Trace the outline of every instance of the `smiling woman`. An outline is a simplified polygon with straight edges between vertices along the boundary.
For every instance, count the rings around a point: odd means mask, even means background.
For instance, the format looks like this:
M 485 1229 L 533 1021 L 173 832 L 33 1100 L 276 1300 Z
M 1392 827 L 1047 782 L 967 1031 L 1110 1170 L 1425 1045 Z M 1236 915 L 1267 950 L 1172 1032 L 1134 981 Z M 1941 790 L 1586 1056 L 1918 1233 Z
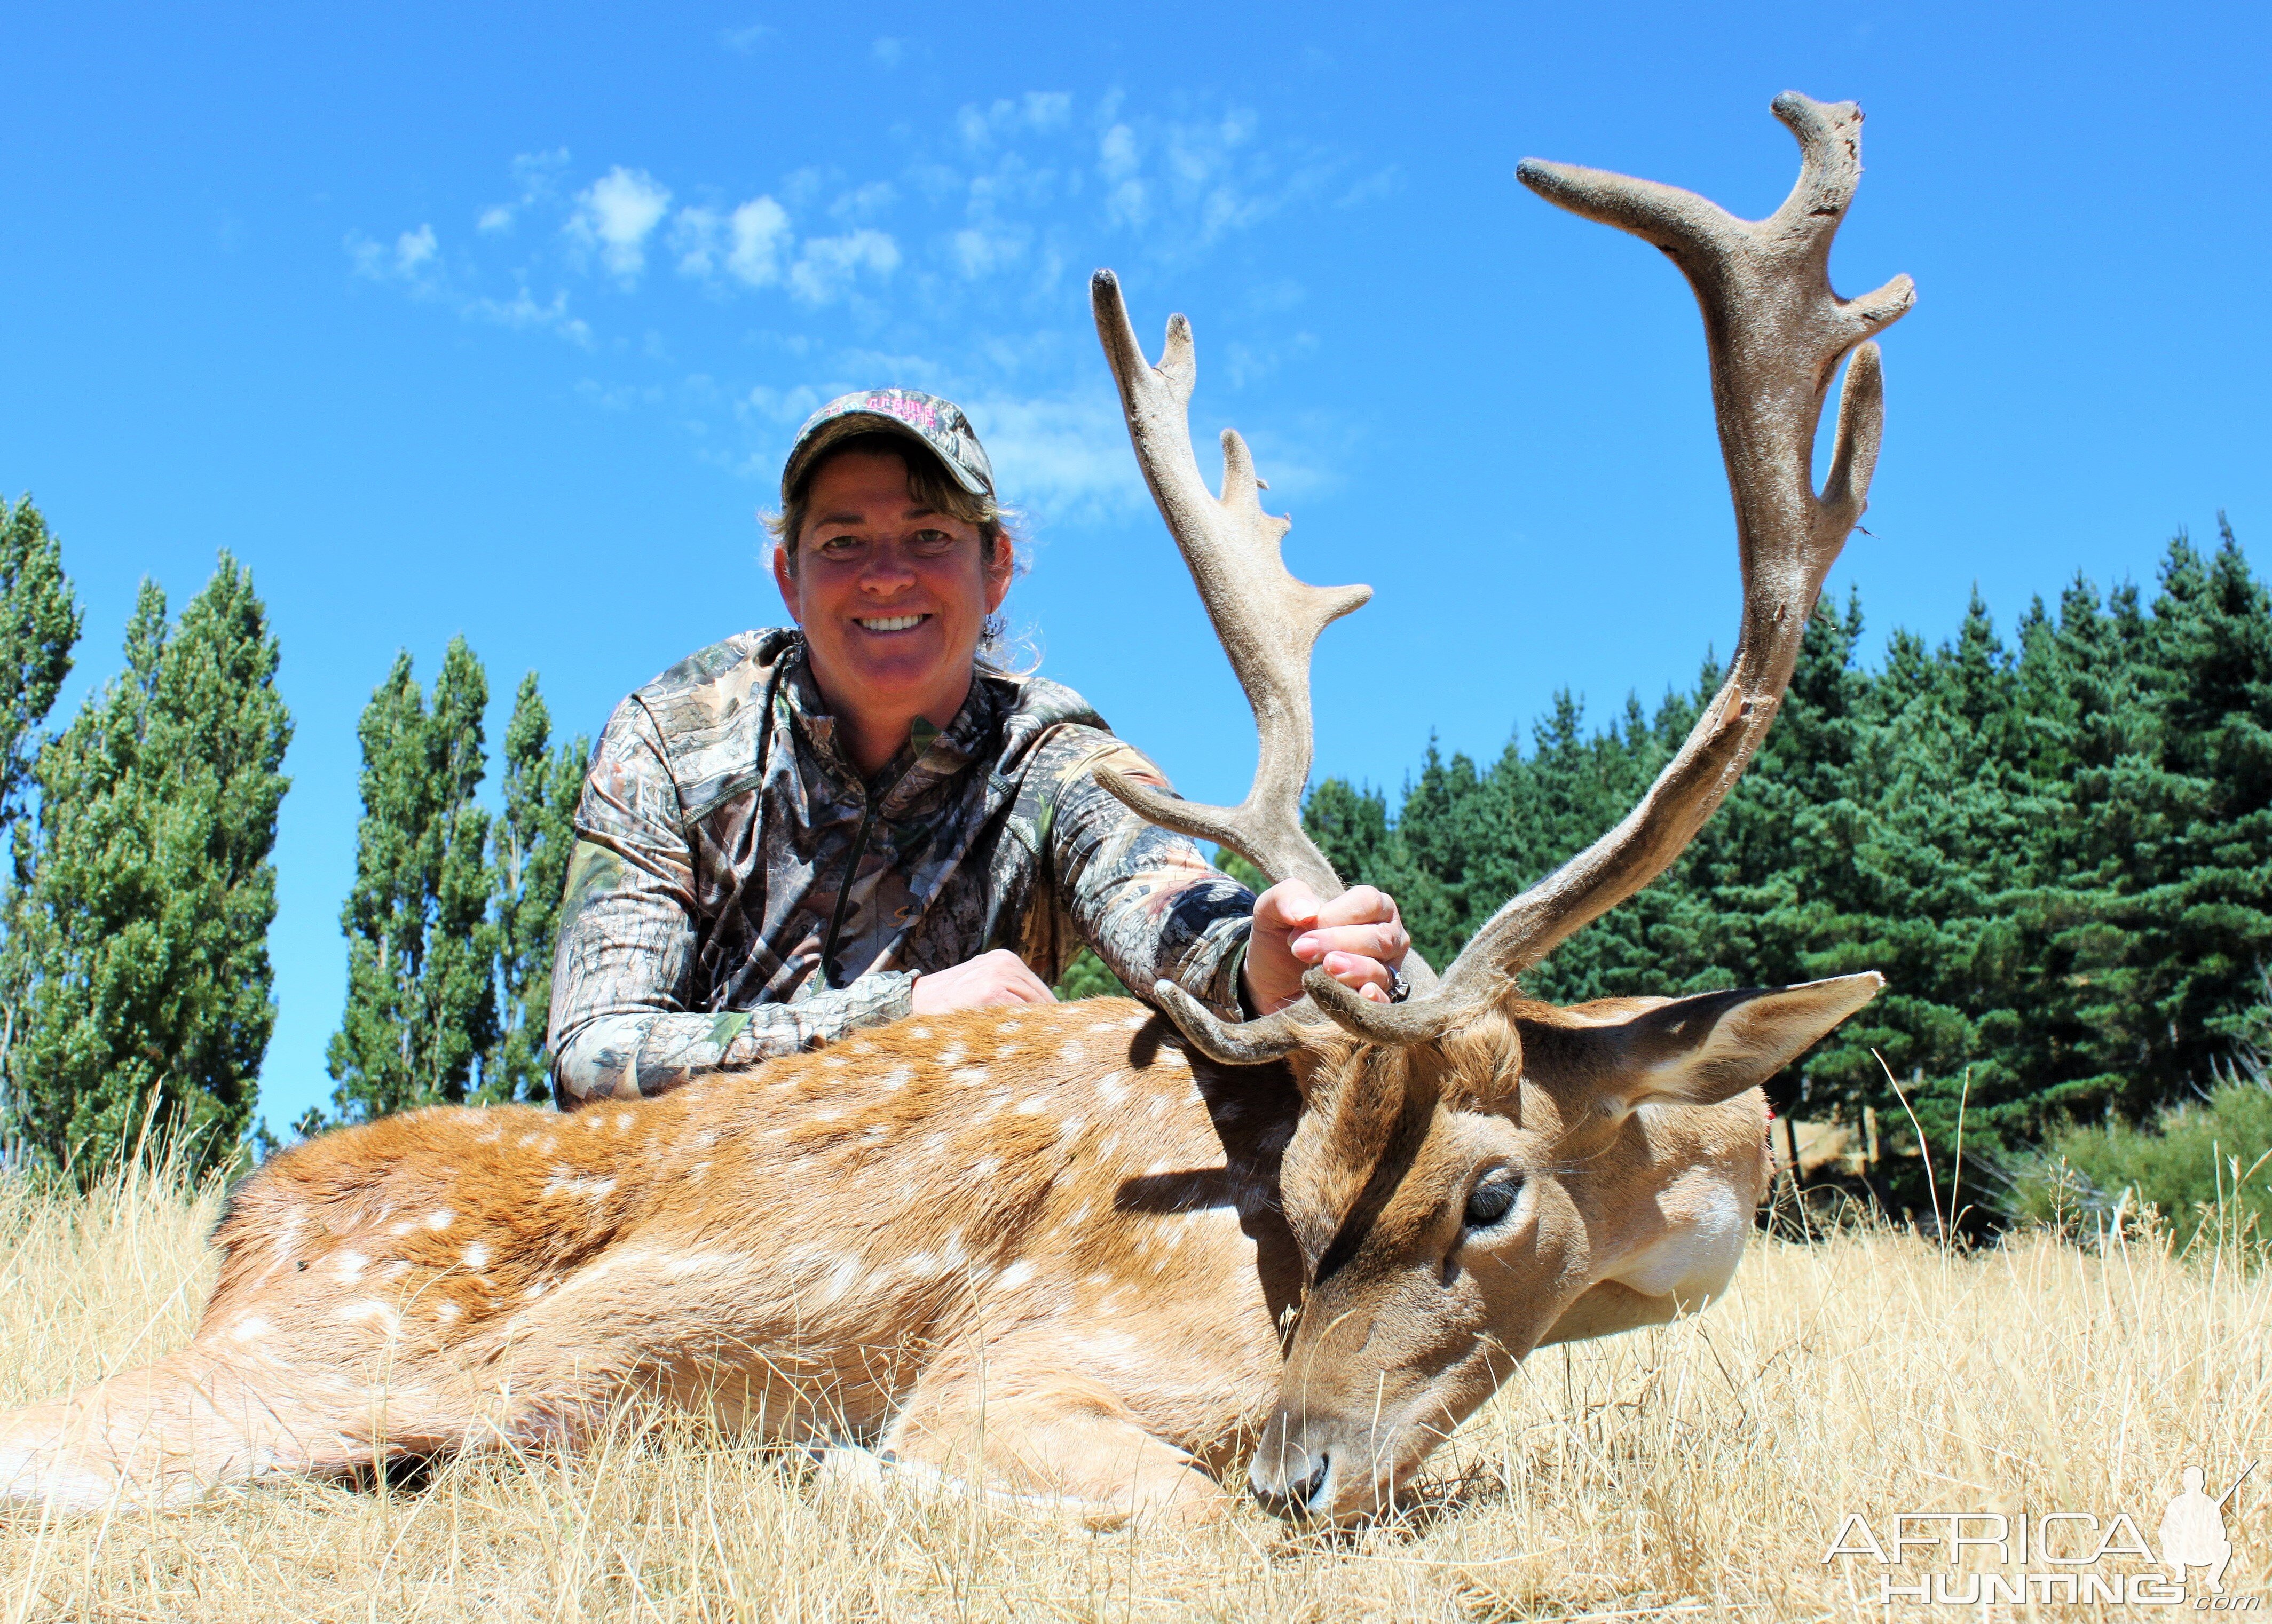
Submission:
M 1165 778 L 1067 688 L 983 661 L 988 626 L 1011 585 L 1015 559 L 986 454 L 958 406 L 916 391 L 884 390 L 841 398 L 807 421 L 785 465 L 773 572 L 796 628 L 740 633 L 681 662 L 620 704 L 597 748 L 576 820 L 578 844 L 560 923 L 549 1044 L 559 1103 L 659 1094 L 705 1071 L 745 1067 L 909 1015 L 1051 1001 L 1050 986 L 1083 944 L 1134 988 L 1170 980 L 1231 1021 L 1273 1012 L 1293 1002 L 1314 965 L 1376 1002 L 1391 998 L 1409 942 L 1391 898 L 1364 886 L 1323 903 L 1298 880 L 1255 896 L 1214 868 L 1192 839 L 1146 823 L 1096 781 L 1100 768 L 1165 788 Z

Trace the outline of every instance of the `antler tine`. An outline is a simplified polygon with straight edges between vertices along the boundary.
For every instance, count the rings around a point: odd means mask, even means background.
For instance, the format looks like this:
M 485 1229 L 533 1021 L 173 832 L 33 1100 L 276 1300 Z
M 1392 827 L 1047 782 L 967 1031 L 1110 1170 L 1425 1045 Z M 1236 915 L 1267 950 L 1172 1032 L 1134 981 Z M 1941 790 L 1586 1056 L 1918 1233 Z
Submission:
M 1220 499 L 1207 489 L 1189 441 L 1188 406 L 1197 374 L 1190 324 L 1180 314 L 1170 318 L 1160 365 L 1149 365 L 1134 334 L 1114 274 L 1101 269 L 1092 279 L 1092 300 L 1098 332 L 1119 389 L 1135 453 L 1160 510 L 1182 554 L 1255 717 L 1259 741 L 1258 768 L 1248 796 L 1235 808 L 1183 801 L 1100 769 L 1099 782 L 1154 823 L 1236 850 L 1275 881 L 1297 876 L 1325 898 L 1346 889 L 1300 825 L 1300 801 L 1312 756 L 1309 667 L 1316 638 L 1327 623 L 1364 604 L 1371 595 L 1370 586 L 1318 587 L 1297 579 L 1284 567 L 1280 545 L 1291 520 L 1263 512 L 1250 453 L 1235 430 L 1223 432 L 1224 476 Z
M 1309 980 L 1310 996 L 1340 1025 L 1381 1042 L 1410 1043 L 1441 1035 L 1579 928 L 1644 887 L 1670 866 L 1737 781 L 1763 738 L 1785 690 L 1820 585 L 1864 510 L 1883 427 L 1880 353 L 1867 340 L 1910 309 L 1915 289 L 1906 275 L 1853 301 L 1838 299 L 1827 279 L 1830 245 L 1858 182 L 1860 108 L 1785 93 L 1772 106 L 1802 147 L 1802 173 L 1787 199 L 1767 220 L 1745 222 L 1692 192 L 1607 172 L 1525 160 L 1517 176 L 1550 202 L 1643 237 L 1671 257 L 1689 279 L 1704 317 L 1717 423 L 1736 511 L 1743 580 L 1743 622 L 1726 679 L 1680 749 L 1630 815 L 1591 846 L 1504 906 L 1468 944 L 1432 995 L 1394 1008 L 1376 1006 Z M 1831 376 L 1850 352 L 1832 467 L 1820 496 L 1812 485 L 1812 444 Z

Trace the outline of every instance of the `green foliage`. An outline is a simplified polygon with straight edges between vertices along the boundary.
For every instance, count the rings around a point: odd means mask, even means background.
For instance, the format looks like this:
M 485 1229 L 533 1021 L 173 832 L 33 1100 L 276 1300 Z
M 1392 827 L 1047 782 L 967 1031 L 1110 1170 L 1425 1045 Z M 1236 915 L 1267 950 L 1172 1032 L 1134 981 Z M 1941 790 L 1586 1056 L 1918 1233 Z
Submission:
M 23 800 L 43 726 L 72 664 L 72 653 L 82 629 L 83 616 L 61 562 L 59 543 L 28 496 L 11 507 L 0 496 L 0 837 L 9 833 L 23 813 Z
M 1131 995 L 1123 982 L 1086 946 L 1075 954 L 1052 990 L 1060 1001 L 1097 997 L 1124 997 Z
M 2234 1233 L 2253 1220 L 2257 1239 L 2272 1236 L 2272 1089 L 2261 1069 L 2248 1076 L 2231 1077 L 2210 1091 L 2206 1099 L 2178 1105 L 2142 1128 L 2115 1121 L 2088 1125 L 2064 1124 L 2052 1130 L 2040 1148 L 2016 1161 L 2005 1205 L 2014 1217 L 2063 1226 L 2083 1216 L 2107 1216 L 2120 1206 L 2134 1211 L 2149 1203 L 2172 1225 L 2175 1241 L 2183 1247 L 2204 1225 Z
M 2173 540 L 2150 608 L 2126 585 L 2106 599 L 2078 579 L 2052 614 L 2038 601 L 2007 649 L 1976 595 L 1955 639 L 1937 650 L 1897 631 L 1875 672 L 1859 667 L 1860 603 L 1817 607 L 1782 713 L 1741 784 L 1693 845 L 1656 884 L 1564 944 L 1526 979 L 1534 995 L 1558 1001 L 1796 981 L 1876 968 L 1889 988 L 1774 1088 L 1782 1105 L 1856 1121 L 1865 1106 L 1903 1121 L 1887 1073 L 1899 1076 L 1937 1154 L 1948 1149 L 1962 1109 L 1969 1143 L 1993 1151 L 2071 1116 L 2139 1119 L 2184 1097 L 2251 1032 L 2261 966 L 2272 963 L 2272 603 L 2228 530 L 2213 555 Z M 1394 890 L 1423 953 L 1440 966 L 1501 902 L 1583 847 L 1627 811 L 1677 747 L 1719 679 L 1709 660 L 1697 687 L 1588 737 L 1578 701 L 1560 693 L 1523 752 L 1512 744 L 1488 768 L 1430 746 L 1393 819 L 1386 796 L 1327 778 L 1308 798 L 1304 822 L 1339 872 Z
M 550 719 L 533 671 L 522 679 L 504 740 L 504 813 L 492 831 L 491 881 L 498 962 L 501 1036 L 478 1091 L 482 1099 L 542 1101 L 550 1096 L 545 1049 L 557 917 L 574 841 L 572 818 L 589 764 L 589 742 L 579 735 L 555 752 L 550 746 Z
M 479 662 L 460 637 L 449 644 L 429 706 L 406 652 L 375 692 L 359 724 L 363 764 L 355 883 L 341 914 L 350 942 L 347 1008 L 326 1054 L 338 1110 L 348 1120 L 368 1119 L 416 1106 L 479 1099 L 485 1091 L 475 1069 L 501 1039 L 495 969 L 501 931 L 490 909 L 490 871 L 486 858 L 491 817 L 473 799 L 485 772 L 482 717 L 489 690 Z
M 87 700 L 70 728 L 40 750 L 32 771 L 39 798 L 36 841 L 19 840 L 9 955 L 15 1031 L 8 1056 L 18 1133 L 44 1159 L 95 1169 L 150 1127 L 152 1143 L 187 1145 L 200 1171 L 235 1158 L 275 1014 L 265 938 L 276 906 L 273 853 L 291 721 L 274 684 L 279 650 L 248 572 L 224 553 L 213 578 L 172 625 L 161 590 L 145 580 L 125 637 L 125 670 Z M 49 613 L 30 646 L 54 649 L 76 617 L 58 571 L 50 577 Z

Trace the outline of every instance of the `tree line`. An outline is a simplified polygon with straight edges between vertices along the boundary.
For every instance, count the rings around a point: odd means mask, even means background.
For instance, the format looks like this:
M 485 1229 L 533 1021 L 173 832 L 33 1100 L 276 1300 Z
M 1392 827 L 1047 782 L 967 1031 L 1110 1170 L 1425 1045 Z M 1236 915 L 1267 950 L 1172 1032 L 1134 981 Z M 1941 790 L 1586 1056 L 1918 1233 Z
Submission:
M 2209 1086 L 2235 1059 L 2272 1048 L 2264 978 L 2272 961 L 2272 601 L 2227 528 L 2213 550 L 2174 540 L 2152 595 L 2075 580 L 2001 638 L 1976 593 L 1955 637 L 1935 648 L 1899 629 L 1865 665 L 1860 597 L 1818 605 L 1782 714 L 1730 800 L 1666 876 L 1566 943 L 1526 978 L 1531 994 L 1557 1002 L 1785 982 L 1876 968 L 1888 991 L 1772 1088 L 1782 1107 L 1850 1121 L 1913 1109 L 1927 1136 L 2016 1148 L 2074 1121 L 2142 1121 Z M 275 685 L 278 645 L 248 571 L 227 555 L 179 616 L 146 580 L 124 633 L 121 667 L 58 732 L 46 724 L 74 659 L 84 621 L 54 537 L 33 503 L 0 502 L 0 831 L 9 855 L 0 912 L 0 1147 L 11 1158 L 91 1168 L 146 1136 L 184 1141 L 206 1166 L 246 1154 L 259 1065 L 276 1018 L 266 937 L 276 908 L 273 848 L 292 722 Z M 423 1104 L 543 1099 L 553 930 L 589 748 L 581 735 L 557 742 L 534 673 L 521 679 L 504 734 L 497 810 L 486 805 L 488 677 L 461 637 L 425 688 L 402 653 L 364 708 L 355 875 L 340 918 L 349 952 L 346 1005 L 326 1054 L 333 1096 L 292 1126 L 299 1134 Z M 1683 739 L 1721 676 L 1708 654 L 1695 687 L 1592 730 L 1571 692 L 1488 764 L 1430 747 L 1398 797 L 1328 777 L 1306 797 L 1304 823 L 1339 872 L 1394 891 L 1423 953 L 1439 966 L 1500 903 L 1581 848 L 1627 810 Z M 1060 993 L 1118 990 L 1085 958 Z
M 2265 972 L 2272 959 L 2272 601 L 2220 518 L 2221 544 L 2206 552 L 2181 535 L 2169 546 L 2151 602 L 2129 584 L 2104 594 L 2078 577 L 2051 606 L 2037 598 L 2005 642 L 1976 592 L 1955 637 L 1937 647 L 1896 629 L 1874 669 L 1863 664 L 1861 599 L 1818 605 L 1783 711 L 1742 781 L 1676 866 L 1648 890 L 1568 941 L 1525 979 L 1528 992 L 1552 1002 L 1790 982 L 1878 969 L 1888 988 L 1772 1089 L 1783 1108 L 1856 1122 L 1865 1106 L 1902 1123 L 1903 1094 L 1930 1138 L 1947 1144 L 1963 1113 L 1967 1144 L 1992 1150 L 2035 1140 L 2063 1120 L 2141 1119 L 2194 1095 L 2264 1039 Z M 1440 966 L 1501 902 L 1568 859 L 1626 812 L 1683 740 L 1723 674 L 1708 655 L 1696 685 L 1589 734 L 1578 697 L 1559 692 L 1524 750 L 1513 741 L 1488 765 L 1430 747 L 1392 813 L 1385 793 L 1328 778 L 1307 797 L 1304 823 L 1339 873 L 1392 890 L 1424 955 Z
M 122 669 L 93 690 L 60 732 L 46 725 L 76 658 L 84 619 L 54 534 L 32 501 L 0 502 L 0 830 L 10 863 L 0 905 L 0 1157 L 92 1175 L 121 1150 L 168 1144 L 199 1169 L 228 1165 L 260 1147 L 250 1129 L 260 1067 L 277 1017 L 266 937 L 276 910 L 273 853 L 293 724 L 276 683 L 279 645 L 249 571 L 224 551 L 206 586 L 174 617 L 163 590 L 146 578 L 124 632 Z M 553 926 L 588 748 L 580 736 L 557 746 L 534 673 L 521 681 L 504 738 L 501 811 L 475 803 L 488 766 L 482 722 L 489 690 L 481 664 L 461 637 L 450 645 L 429 696 L 401 654 L 362 715 L 362 799 L 355 879 L 341 914 L 350 964 L 346 1008 L 326 1057 L 335 1087 L 330 1111 L 311 1110 L 293 1126 L 300 1133 L 425 1103 L 543 1099 Z

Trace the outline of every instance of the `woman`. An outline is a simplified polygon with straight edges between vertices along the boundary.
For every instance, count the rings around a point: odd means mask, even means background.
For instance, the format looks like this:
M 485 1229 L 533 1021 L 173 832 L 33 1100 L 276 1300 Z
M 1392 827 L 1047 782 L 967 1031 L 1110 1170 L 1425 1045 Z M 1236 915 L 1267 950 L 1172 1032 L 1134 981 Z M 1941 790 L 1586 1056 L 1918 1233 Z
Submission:
M 796 629 L 740 633 L 677 664 L 618 706 L 598 745 L 576 818 L 578 838 L 560 922 L 549 1028 L 556 1098 L 561 1105 L 662 1092 L 702 1072 L 751 1065 L 912 1014 L 1054 1000 L 1050 986 L 1084 942 L 1138 992 L 1169 978 L 1231 1020 L 1272 1012 L 1298 997 L 1300 975 L 1314 965 L 1377 1001 L 1400 996 L 1407 937 L 1391 898 L 1364 886 L 1323 905 L 1298 882 L 1274 885 L 1259 898 L 1214 868 L 1190 839 L 1148 824 L 1094 782 L 1099 764 L 1162 786 L 1163 778 L 1067 688 L 996 670 L 979 656 L 1013 576 L 1013 556 L 985 453 L 958 406 L 917 391 L 886 390 L 833 400 L 802 428 L 783 469 L 773 572 Z

